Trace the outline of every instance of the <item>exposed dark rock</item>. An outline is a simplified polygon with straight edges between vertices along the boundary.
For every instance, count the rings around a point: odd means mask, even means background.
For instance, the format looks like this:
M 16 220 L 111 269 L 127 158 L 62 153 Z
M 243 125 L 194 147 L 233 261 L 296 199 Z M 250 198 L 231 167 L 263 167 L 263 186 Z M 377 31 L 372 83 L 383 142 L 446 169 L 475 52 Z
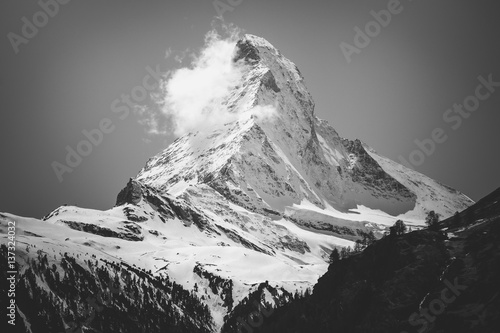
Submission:
M 253 328 L 260 325 L 249 325 L 257 322 L 258 323 L 266 318 L 274 312 L 272 301 L 277 307 L 282 306 L 291 301 L 294 297 L 298 297 L 297 293 L 295 296 L 283 288 L 273 288 L 267 281 L 259 284 L 256 290 L 251 293 L 235 306 L 233 310 L 226 315 L 224 319 L 224 324 L 221 330 L 222 333 L 245 332 L 253 332 Z M 272 299 L 273 300 L 265 299 L 266 292 L 271 295 Z M 254 318 L 250 319 L 249 314 L 257 314 Z
M 237 49 L 236 54 L 233 60 L 235 62 L 236 62 L 241 59 L 246 59 L 244 60 L 250 63 L 254 63 L 260 60 L 259 52 L 258 49 L 247 40 L 239 40 L 236 45 Z
M 302 254 L 305 254 L 306 252 L 310 252 L 310 249 L 308 245 L 305 241 L 299 240 L 298 238 L 289 236 L 290 235 L 285 235 L 284 237 L 280 238 L 280 244 L 277 246 L 281 245 L 283 249 L 288 249 L 288 250 Z
M 142 195 L 141 185 L 136 181 L 131 178 L 128 182 L 125 188 L 122 189 L 119 193 L 117 197 L 116 204 L 116 206 L 122 205 L 128 203 L 136 205 L 136 204 L 140 202 Z
M 275 92 L 280 92 L 280 88 L 277 86 L 276 81 L 271 71 L 269 69 L 264 75 L 261 80 L 263 86 L 269 89 L 271 89 Z
M 156 211 L 162 216 L 162 220 L 174 218 L 175 214 L 169 204 L 170 202 L 163 197 L 155 190 L 135 180 L 130 179 L 125 188 L 121 190 L 117 197 L 116 206 L 128 204 L 136 205 L 143 199 Z M 143 222 L 147 220 L 146 217 L 135 214 L 133 209 L 127 207 L 124 208 L 124 212 L 129 220 L 137 222 Z
M 299 226 L 314 230 L 331 232 L 337 236 L 343 238 L 351 238 L 345 236 L 356 236 L 358 229 L 352 228 L 345 226 L 337 226 L 330 223 L 325 222 L 317 221 L 312 222 L 304 220 L 291 217 L 286 218 L 290 220 Z
M 124 229 L 125 228 L 132 233 L 136 235 L 140 235 L 141 233 L 141 229 L 137 224 L 133 223 L 128 223 L 124 225 Z
M 231 230 L 218 225 L 217 224 L 217 228 L 218 228 L 229 238 L 235 242 L 242 244 L 245 247 L 255 251 L 270 255 L 273 254 L 268 250 L 264 249 L 247 240 L 239 235 L 235 232 Z
M 148 220 L 148 218 L 143 216 L 137 216 L 139 215 L 135 214 L 135 210 L 129 207 L 125 207 L 123 210 L 124 214 L 126 215 L 128 220 L 136 222 L 144 222 Z
M 388 197 L 397 194 L 395 197 L 401 197 L 416 200 L 416 195 L 384 171 L 380 165 L 367 153 L 362 143 L 359 139 L 353 140 L 343 139 L 342 143 L 348 152 L 354 155 L 358 161 L 349 172 L 353 181 L 374 189 L 378 190 L 380 196 Z
M 105 237 L 111 237 L 123 239 L 131 241 L 142 241 L 144 238 L 141 233 L 139 228 L 130 226 L 125 226 L 128 230 L 122 233 L 120 233 L 105 227 L 101 227 L 93 224 L 89 224 L 80 222 L 63 220 L 58 220 L 63 223 L 64 223 L 74 230 L 82 231 L 94 234 Z
M 219 295 L 222 300 L 225 307 L 230 311 L 233 306 L 233 281 L 230 279 L 225 279 L 208 271 L 199 263 L 197 263 L 192 271 L 200 277 L 207 280 L 210 288 L 213 294 Z

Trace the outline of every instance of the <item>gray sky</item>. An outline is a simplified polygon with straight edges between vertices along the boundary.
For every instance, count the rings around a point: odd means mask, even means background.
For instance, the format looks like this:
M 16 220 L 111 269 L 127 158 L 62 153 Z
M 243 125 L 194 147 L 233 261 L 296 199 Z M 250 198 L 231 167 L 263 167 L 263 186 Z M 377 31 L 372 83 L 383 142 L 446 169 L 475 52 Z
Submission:
M 163 149 L 175 138 L 171 136 L 147 136 L 136 115 L 131 114 L 122 119 L 111 110 L 113 102 L 142 84 L 149 72 L 146 68 L 160 66 L 162 71 L 179 68 L 173 57 L 164 59 L 168 48 L 177 56 L 184 50 L 198 51 L 217 11 L 212 1 L 190 0 L 179 1 L 73 0 L 61 6 L 53 17 L 37 13 L 42 9 L 37 1 L 7 1 L 1 12 L 2 96 L 3 108 L 0 126 L 0 142 L 2 186 L 0 193 L 0 210 L 26 216 L 41 217 L 63 203 L 98 209 L 112 208 L 117 194 L 130 177 L 135 176 L 149 158 Z M 316 102 L 316 116 L 328 120 L 343 137 L 360 138 L 384 155 L 397 161 L 401 155 L 408 160 L 417 147 L 414 141 L 428 139 L 435 128 L 441 128 L 447 136 L 446 142 L 436 144 L 435 150 L 415 169 L 459 190 L 476 200 L 500 186 L 498 162 L 500 88 L 480 101 L 478 108 L 458 125 L 458 120 L 443 120 L 446 111 L 475 93 L 479 75 L 500 83 L 500 57 L 498 7 L 493 1 L 401 1 L 389 23 L 378 31 L 373 30 L 369 45 L 358 49 L 347 62 L 340 45 L 343 41 L 354 46 L 355 26 L 362 28 L 375 18 L 369 12 L 388 9 L 389 0 L 340 1 L 221 0 L 219 3 L 236 4 L 224 13 L 225 23 L 233 23 L 247 32 L 266 38 L 299 67 Z M 51 165 L 54 160 L 64 164 L 67 145 L 75 149 L 84 136 L 82 130 L 92 131 L 107 117 L 114 127 L 81 163 L 59 181 Z M 38 20 L 38 33 L 24 29 L 30 38 L 12 41 L 12 33 L 23 36 L 23 16 L 30 22 Z M 482 87 L 482 96 L 489 92 Z

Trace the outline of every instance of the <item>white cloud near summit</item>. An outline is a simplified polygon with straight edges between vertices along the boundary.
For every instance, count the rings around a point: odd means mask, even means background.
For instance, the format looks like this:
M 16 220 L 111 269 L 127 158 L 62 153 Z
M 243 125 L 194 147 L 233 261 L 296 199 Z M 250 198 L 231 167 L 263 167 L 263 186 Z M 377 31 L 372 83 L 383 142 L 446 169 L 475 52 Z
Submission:
M 220 102 L 241 82 L 245 65 L 241 62 L 234 62 L 237 41 L 241 36 L 241 31 L 233 26 L 222 25 L 222 29 L 225 37 L 221 37 L 215 28 L 206 34 L 204 45 L 198 53 L 182 52 L 182 59 L 192 59 L 189 65 L 169 72 L 164 76 L 159 92 L 155 93 L 154 97 L 160 108 L 137 108 L 136 113 L 139 118 L 139 123 L 145 127 L 148 135 L 170 135 L 180 136 L 192 132 L 203 131 L 210 128 L 240 119 L 244 111 L 247 116 L 252 115 L 260 119 L 269 119 L 276 115 L 276 108 L 272 106 L 255 106 L 251 110 L 234 110 L 230 111 Z M 165 54 L 170 57 L 176 52 L 168 49 Z
M 213 30 L 206 35 L 204 47 L 187 68 L 181 68 L 175 71 L 163 82 L 162 89 L 163 96 L 162 105 L 162 112 L 170 119 L 174 134 L 178 136 L 224 122 L 232 120 L 236 115 L 229 113 L 225 108 L 221 108 L 217 102 L 223 98 L 240 82 L 242 75 L 241 68 L 232 61 L 234 55 L 237 38 L 236 33 L 225 39 L 221 38 L 219 34 Z

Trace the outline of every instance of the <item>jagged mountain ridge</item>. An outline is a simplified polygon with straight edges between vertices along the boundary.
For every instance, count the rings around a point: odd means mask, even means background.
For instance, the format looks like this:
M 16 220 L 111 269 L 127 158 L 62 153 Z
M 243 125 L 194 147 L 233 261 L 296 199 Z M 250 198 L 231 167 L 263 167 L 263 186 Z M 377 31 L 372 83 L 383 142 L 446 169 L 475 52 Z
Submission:
M 150 159 L 136 177 L 119 193 L 115 208 L 101 211 L 70 206 L 61 206 L 41 221 L 7 215 L 0 219 L 3 227 L 7 220 L 18 221 L 21 242 L 33 244 L 47 253 L 55 253 L 55 263 L 63 259 L 57 255 L 71 248 L 82 257 L 88 251 L 97 256 L 139 267 L 156 276 L 166 275 L 208 306 L 214 322 L 210 329 L 217 332 L 222 327 L 225 315 L 265 281 L 281 294 L 301 292 L 312 286 L 327 268 L 326 260 L 332 248 L 351 245 L 364 232 L 373 231 L 380 236 L 398 217 L 415 227 L 421 226 L 426 212 L 432 209 L 446 217 L 465 208 L 473 202 L 462 194 L 379 155 L 370 147 L 358 140 L 353 141 L 340 137 L 333 127 L 314 115 L 314 102 L 297 67 L 268 42 L 260 37 L 247 35 L 236 43 L 233 62 L 242 68 L 242 81 L 217 105 L 236 115 L 226 123 L 180 137 L 164 151 Z
M 181 137 L 163 152 L 149 160 L 135 179 L 163 192 L 178 196 L 187 188 L 205 184 L 236 204 L 257 213 L 284 216 L 287 207 L 299 205 L 305 200 L 320 209 L 330 207 L 344 213 L 361 206 L 386 212 L 393 216 L 406 216 L 413 221 L 423 221 L 426 211 L 435 210 L 444 217 L 467 207 L 473 202 L 462 194 L 411 170 L 385 159 L 359 140 L 352 141 L 340 137 L 332 126 L 314 116 L 314 102 L 297 67 L 268 42 L 260 37 L 247 35 L 236 44 L 234 61 L 244 65 L 244 72 L 240 83 L 220 104 L 221 109 L 225 107 L 241 115 L 239 119 L 213 130 L 209 129 Z M 252 110 L 257 106 L 272 106 L 277 110 L 272 117 L 253 116 Z

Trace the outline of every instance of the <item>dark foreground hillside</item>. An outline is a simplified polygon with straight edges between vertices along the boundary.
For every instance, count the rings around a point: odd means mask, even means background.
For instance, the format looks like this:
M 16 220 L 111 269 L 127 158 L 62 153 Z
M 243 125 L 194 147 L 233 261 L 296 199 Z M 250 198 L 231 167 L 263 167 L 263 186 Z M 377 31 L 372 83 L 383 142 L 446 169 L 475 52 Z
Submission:
M 260 327 L 252 327 L 253 332 L 344 332 L 454 332 L 500 332 L 500 188 L 463 212 L 440 223 L 440 231 L 422 230 L 398 236 L 385 237 L 362 252 L 332 264 L 325 275 L 320 278 L 311 296 L 296 300 L 276 310 L 268 317 L 264 318 Z M 248 326 L 239 328 L 241 332 L 249 331 Z

